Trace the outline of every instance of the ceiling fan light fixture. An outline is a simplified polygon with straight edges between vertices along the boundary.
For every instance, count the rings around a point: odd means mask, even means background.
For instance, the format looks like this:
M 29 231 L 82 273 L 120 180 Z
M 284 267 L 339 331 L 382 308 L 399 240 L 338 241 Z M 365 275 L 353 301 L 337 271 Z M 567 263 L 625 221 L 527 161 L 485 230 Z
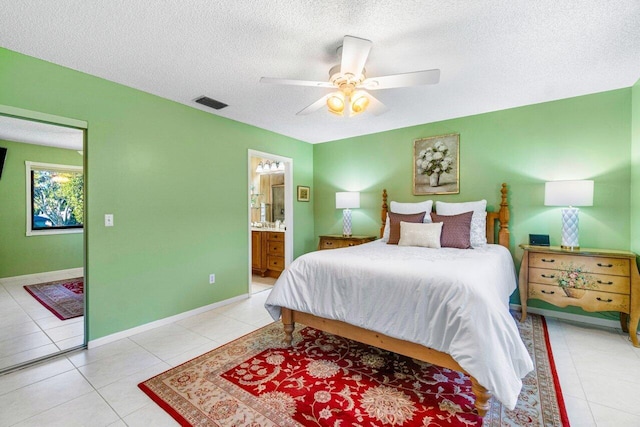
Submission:
M 350 96 L 351 101 L 350 103 L 352 114 L 359 114 L 365 111 L 368 106 L 370 101 L 368 97 L 366 92 L 362 91 L 356 91 Z
M 328 107 L 329 111 L 335 114 L 342 115 L 345 107 L 345 97 L 343 93 L 339 91 L 333 93 L 328 97 L 326 102 Z

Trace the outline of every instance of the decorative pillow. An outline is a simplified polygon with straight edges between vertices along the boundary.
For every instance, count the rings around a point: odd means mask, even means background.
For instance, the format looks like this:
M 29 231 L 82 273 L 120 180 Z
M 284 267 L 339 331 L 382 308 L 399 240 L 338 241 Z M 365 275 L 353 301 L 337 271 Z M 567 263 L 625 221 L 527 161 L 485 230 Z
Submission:
M 470 227 L 472 220 L 473 212 L 468 212 L 460 214 L 448 216 L 431 213 L 432 221 L 434 222 L 441 222 L 443 223 L 441 235 L 441 246 L 463 249 L 467 249 L 471 247 L 470 236 Z
M 436 201 L 436 213 L 439 215 L 454 215 L 463 213 L 473 211 L 473 215 L 471 223 L 471 235 L 470 239 L 472 247 L 478 247 L 486 245 L 487 241 L 486 236 L 486 200 L 480 200 L 480 201 L 456 203 L 451 203 Z
M 429 213 L 432 211 L 433 201 L 431 200 L 425 200 L 427 201 L 412 203 L 403 203 L 391 201 L 389 211 L 394 213 L 407 214 L 413 214 L 423 212 Z M 389 217 L 387 214 L 387 219 L 385 223 L 385 228 L 383 234 L 383 240 L 388 242 L 389 234 Z M 427 223 L 431 222 L 430 214 L 426 214 L 423 221 Z
M 441 234 L 443 223 L 410 223 L 401 221 L 400 226 L 400 238 L 397 246 L 417 246 L 431 248 L 441 248 Z
M 386 244 L 396 244 L 397 246 L 400 236 L 400 222 L 402 221 L 412 223 L 422 223 L 426 212 L 423 212 L 411 214 L 400 214 L 391 212 L 387 215 L 389 215 L 390 228 L 389 238 Z

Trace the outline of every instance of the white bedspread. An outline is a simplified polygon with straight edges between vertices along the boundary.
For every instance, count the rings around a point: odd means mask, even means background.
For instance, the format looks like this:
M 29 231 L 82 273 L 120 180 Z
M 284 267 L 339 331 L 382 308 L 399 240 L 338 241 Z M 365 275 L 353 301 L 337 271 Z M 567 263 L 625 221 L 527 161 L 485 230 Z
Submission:
M 516 287 L 514 265 L 509 251 L 500 245 L 487 245 L 481 248 L 463 250 L 450 248 L 435 249 L 389 245 L 380 240 L 355 247 L 314 252 L 299 257 L 280 276 L 264 305 L 275 320 L 279 319 L 282 307 L 342 321 L 397 338 L 417 343 L 450 354 L 458 364 L 490 391 L 508 408 L 514 409 L 522 384 L 521 380 L 533 367 L 533 363 L 521 339 L 508 307 L 509 297 Z

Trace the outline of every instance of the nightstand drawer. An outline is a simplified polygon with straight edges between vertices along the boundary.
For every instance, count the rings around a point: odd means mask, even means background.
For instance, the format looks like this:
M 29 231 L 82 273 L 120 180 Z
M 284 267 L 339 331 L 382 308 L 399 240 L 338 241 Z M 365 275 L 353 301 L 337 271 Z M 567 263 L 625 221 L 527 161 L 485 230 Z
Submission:
M 587 273 L 593 283 L 592 286 L 593 286 L 592 290 L 625 294 L 630 294 L 630 282 L 629 277 Z M 558 281 L 562 273 L 562 270 L 556 270 L 537 268 L 529 268 L 529 282 L 532 283 L 544 284 L 558 286 Z
M 629 260 L 627 259 L 604 257 L 591 257 L 576 255 L 571 255 L 548 253 L 529 253 L 529 267 L 559 270 L 566 270 L 578 267 L 582 268 L 584 272 L 604 274 L 612 275 L 629 276 Z
M 574 306 L 578 306 L 587 311 L 615 311 L 629 313 L 629 307 L 630 299 L 629 295 L 618 294 L 586 290 L 573 290 L 572 297 L 568 296 L 563 289 L 557 286 L 545 285 L 534 283 L 530 283 L 528 297 L 532 299 L 537 299 L 548 302 L 559 307 Z
M 375 240 L 375 236 L 352 236 L 348 237 L 336 235 L 327 235 L 323 236 L 320 236 L 320 239 L 318 247 L 319 250 L 341 248 L 355 246 Z

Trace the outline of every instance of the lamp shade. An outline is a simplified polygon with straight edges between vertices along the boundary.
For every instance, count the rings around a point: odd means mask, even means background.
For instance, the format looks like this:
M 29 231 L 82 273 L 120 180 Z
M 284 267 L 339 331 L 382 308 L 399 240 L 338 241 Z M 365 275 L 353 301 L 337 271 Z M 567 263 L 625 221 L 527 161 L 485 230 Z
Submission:
M 544 204 L 547 206 L 593 206 L 594 180 L 574 180 L 572 181 L 557 181 L 545 183 L 545 199 Z
M 336 209 L 343 209 L 360 208 L 360 192 L 336 192 Z

